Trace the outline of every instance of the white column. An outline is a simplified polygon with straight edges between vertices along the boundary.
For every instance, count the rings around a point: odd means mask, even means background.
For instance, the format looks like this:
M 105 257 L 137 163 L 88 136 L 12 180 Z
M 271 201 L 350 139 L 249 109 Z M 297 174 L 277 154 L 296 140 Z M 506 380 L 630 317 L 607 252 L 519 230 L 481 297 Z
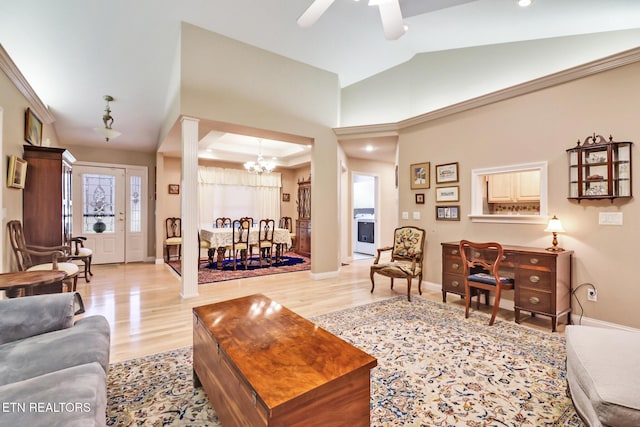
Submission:
M 199 120 L 188 117 L 181 117 L 182 150 L 181 209 L 182 231 L 182 285 L 181 298 L 189 298 L 198 296 L 198 277 L 197 260 L 199 253 L 197 234 L 198 227 L 197 220 L 198 193 L 197 188 L 198 150 L 198 130 Z

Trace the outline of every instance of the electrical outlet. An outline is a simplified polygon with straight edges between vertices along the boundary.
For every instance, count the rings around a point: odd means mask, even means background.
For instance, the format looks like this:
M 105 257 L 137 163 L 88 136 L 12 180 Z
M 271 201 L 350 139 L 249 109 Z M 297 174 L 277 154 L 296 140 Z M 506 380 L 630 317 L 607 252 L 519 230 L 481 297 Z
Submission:
M 591 288 L 587 290 L 587 300 L 589 301 L 596 302 L 597 300 L 597 290 L 595 289 L 591 289 Z

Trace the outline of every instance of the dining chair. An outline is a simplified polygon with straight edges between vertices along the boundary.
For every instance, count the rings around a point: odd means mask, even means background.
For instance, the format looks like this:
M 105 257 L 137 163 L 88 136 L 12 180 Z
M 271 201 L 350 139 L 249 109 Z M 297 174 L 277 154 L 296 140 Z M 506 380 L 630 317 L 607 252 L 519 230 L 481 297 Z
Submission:
M 480 294 L 480 290 L 495 292 L 495 298 L 489 325 L 493 325 L 498 311 L 502 290 L 510 290 L 514 288 L 514 279 L 500 275 L 500 267 L 504 257 L 503 247 L 499 243 L 493 242 L 483 242 L 483 243 L 461 240 L 459 244 L 459 251 L 461 255 L 464 269 L 463 273 L 465 288 L 465 318 L 469 318 L 469 310 L 472 294 L 476 293 L 477 299 L 477 308 L 479 308 Z
M 259 221 L 258 242 L 250 246 L 250 257 L 252 257 L 254 247 L 258 248 L 258 255 L 259 265 L 261 268 L 263 259 L 267 260 L 269 266 L 272 266 L 274 241 L 275 220 L 271 219 L 263 219 Z
M 254 221 L 253 217 L 248 217 L 248 216 L 246 217 L 241 217 L 240 220 L 241 221 L 245 220 L 249 221 L 249 226 L 250 228 L 253 227 L 254 223 Z
M 393 246 L 378 248 L 376 257 L 373 264 L 370 269 L 370 279 L 372 284 L 371 293 L 373 293 L 375 285 L 374 278 L 375 273 L 391 278 L 391 289 L 393 289 L 395 278 L 407 279 L 407 293 L 408 301 L 411 301 L 411 291 L 412 279 L 418 277 L 418 288 L 420 295 L 422 294 L 421 287 L 423 274 L 424 247 L 426 234 L 425 230 L 417 227 L 409 226 L 396 228 L 394 231 L 394 242 Z M 390 251 L 390 261 L 380 262 L 382 253 Z
M 291 239 L 291 247 L 285 249 L 289 250 L 295 247 L 296 234 L 293 229 L 293 221 L 291 217 L 287 216 L 284 216 L 280 218 L 279 224 L 279 228 L 286 229 L 289 231 Z
M 70 246 L 65 245 L 49 247 L 30 245 L 26 242 L 21 221 L 17 220 L 10 220 L 7 225 L 10 243 L 14 253 L 16 260 L 18 271 L 33 271 L 54 270 L 63 271 L 66 275 L 63 279 L 68 291 L 76 291 L 79 266 L 69 261 L 71 250 Z M 51 262 L 39 262 L 38 259 L 45 259 Z
M 165 246 L 166 262 L 169 262 L 171 257 L 171 247 L 177 247 L 177 260 L 181 259 L 181 247 L 182 243 L 181 234 L 181 217 L 168 217 L 165 222 L 166 236 L 164 244 Z
M 211 245 L 211 243 L 207 240 L 202 240 L 200 233 L 199 228 L 197 233 L 198 237 L 198 267 L 199 269 L 202 261 L 201 254 L 203 249 L 207 249 L 207 257 L 208 263 L 210 266 L 213 262 L 213 254 L 215 250 Z
M 215 219 L 215 227 L 218 228 L 230 228 L 232 222 L 231 218 L 225 217 L 220 217 Z
M 237 267 L 238 254 L 239 255 L 242 263 L 244 264 L 245 270 L 248 269 L 249 239 L 249 235 L 251 226 L 251 222 L 245 218 L 246 219 L 235 220 L 233 221 L 232 234 L 232 245 L 231 250 L 234 255 L 233 260 L 233 270 L 235 271 Z

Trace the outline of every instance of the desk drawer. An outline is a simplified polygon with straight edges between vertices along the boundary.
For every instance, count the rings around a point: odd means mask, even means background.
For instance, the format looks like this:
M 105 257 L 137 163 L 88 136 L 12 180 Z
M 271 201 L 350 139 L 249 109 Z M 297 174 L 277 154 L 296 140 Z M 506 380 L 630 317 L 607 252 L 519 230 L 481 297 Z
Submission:
M 541 292 L 531 289 L 520 289 L 518 299 L 516 302 L 516 306 L 524 310 L 529 310 L 542 313 L 551 313 L 552 301 L 551 293 L 545 292 Z
M 461 257 L 451 256 L 444 256 L 443 263 L 443 273 L 463 274 L 464 268 Z
M 465 295 L 465 290 L 463 276 L 455 274 L 445 273 L 443 276 L 443 291 L 454 293 L 461 295 Z
M 459 249 L 459 245 L 443 245 L 443 256 L 451 255 L 454 256 L 460 257 Z
M 551 271 L 555 271 L 556 265 L 556 258 L 552 256 L 548 256 L 537 254 L 518 254 L 518 260 L 520 267 L 525 268 L 534 268 L 543 269 Z
M 544 271 L 532 269 L 527 269 L 521 268 L 517 270 L 515 280 L 515 286 L 519 288 L 526 288 L 549 291 L 552 291 L 552 281 L 553 273 L 548 271 Z

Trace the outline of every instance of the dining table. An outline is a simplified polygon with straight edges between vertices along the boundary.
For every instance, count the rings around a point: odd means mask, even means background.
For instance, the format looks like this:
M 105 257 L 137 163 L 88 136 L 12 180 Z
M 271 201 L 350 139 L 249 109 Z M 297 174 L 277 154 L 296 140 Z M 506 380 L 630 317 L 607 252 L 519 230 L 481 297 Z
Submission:
M 208 224 L 202 224 L 199 232 L 201 240 L 209 242 L 210 250 L 210 254 L 215 252 L 217 255 L 217 268 L 222 270 L 222 264 L 226 251 L 233 245 L 233 229 L 229 227 L 216 228 Z M 292 243 L 291 235 L 289 230 L 284 228 L 275 228 L 273 242 L 276 249 L 275 259 L 277 264 L 280 260 L 282 253 L 287 249 L 291 247 Z M 251 227 L 249 234 L 249 245 L 258 244 L 259 236 L 259 227 Z

